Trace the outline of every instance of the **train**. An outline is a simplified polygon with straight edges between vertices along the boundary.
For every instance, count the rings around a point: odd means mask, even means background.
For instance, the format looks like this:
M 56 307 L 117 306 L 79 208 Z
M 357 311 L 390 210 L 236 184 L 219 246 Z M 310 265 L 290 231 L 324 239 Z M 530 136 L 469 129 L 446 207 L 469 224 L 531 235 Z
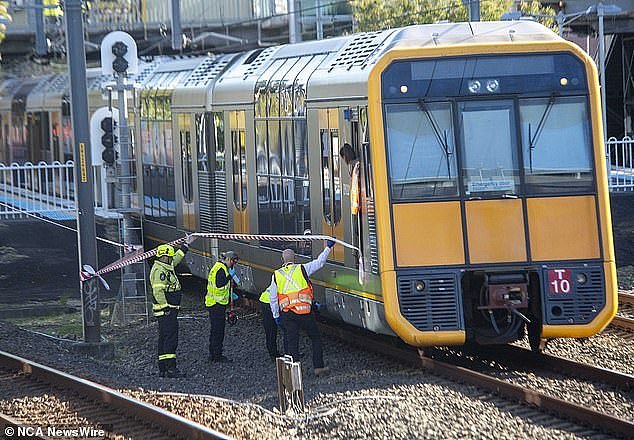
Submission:
M 134 79 L 139 89 L 130 115 L 137 179 L 135 200 L 142 217 L 146 248 L 171 241 L 193 231 L 270 235 L 325 234 L 353 244 L 358 250 L 336 246 L 324 268 L 313 276 L 313 289 L 322 316 L 380 334 L 395 335 L 415 347 L 479 344 L 505 344 L 526 337 L 536 352 L 551 338 L 585 338 L 602 330 L 617 312 L 617 286 L 596 64 L 584 51 L 536 22 L 512 21 L 418 25 L 226 54 L 155 59 L 143 63 Z M 5 81 L 0 87 L 1 148 L 4 160 L 67 160 L 71 151 L 67 76 L 60 74 L 47 78 Z M 197 240 L 185 260 L 193 274 L 204 278 L 222 251 L 233 250 L 240 255 L 238 271 L 245 290 L 256 294 L 267 286 L 285 247 L 293 247 L 302 263 L 316 256 L 324 248 L 321 242 L 286 242 L 263 240 Z M 88 75 L 91 112 L 104 103 L 103 78 L 96 73 Z M 354 150 L 359 166 L 358 183 L 339 153 L 346 143 Z M 358 186 L 359 210 L 351 208 L 351 194 Z

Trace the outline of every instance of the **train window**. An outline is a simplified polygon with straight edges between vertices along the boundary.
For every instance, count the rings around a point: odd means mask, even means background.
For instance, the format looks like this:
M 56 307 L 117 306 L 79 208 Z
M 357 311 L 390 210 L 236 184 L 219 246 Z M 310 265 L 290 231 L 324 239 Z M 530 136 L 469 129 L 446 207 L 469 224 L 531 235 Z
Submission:
M 213 132 L 215 151 L 215 167 L 212 162 L 212 165 L 216 171 L 225 171 L 225 148 L 224 125 L 224 116 L 222 112 L 214 112 L 213 115 Z
M 518 194 L 519 180 L 519 174 L 517 153 L 513 102 L 508 100 L 484 101 L 464 102 L 459 104 L 459 113 L 463 162 L 462 166 L 464 179 L 465 194 L 469 197 L 489 197 L 504 194 Z
M 193 172 L 192 147 L 191 143 L 190 118 L 190 114 L 180 114 L 178 117 L 181 157 L 181 189 L 184 200 L 188 203 L 191 203 L 193 199 Z
M 280 122 L 276 120 L 270 120 L 268 123 L 268 135 L 269 157 L 269 170 L 271 175 L 281 175 L 281 163 L 280 126 Z
M 329 162 L 330 152 L 328 129 L 320 129 L 322 168 L 322 202 L 324 218 L 329 225 L 332 225 L 331 193 L 331 185 L 330 166 Z
M 520 100 L 520 113 L 525 183 L 527 193 L 539 193 L 591 191 L 593 186 L 592 163 L 592 151 L 590 138 L 589 119 L 587 112 L 587 101 L 585 97 L 553 97 L 549 98 Z
M 338 129 L 330 129 L 331 150 L 332 160 L 333 196 L 333 202 L 334 224 L 338 224 L 341 218 L 342 201 L 341 196 L 341 186 L 340 167 L 339 150 L 340 150 Z
M 424 197 L 456 196 L 458 192 L 457 177 L 457 170 L 451 107 L 449 103 L 430 103 L 425 105 L 407 104 L 395 104 L 386 106 L 387 138 L 391 187 L 393 200 L 406 200 Z M 364 113 L 366 120 L 362 122 L 362 128 L 367 138 L 367 114 Z
M 268 165 L 267 142 L 267 122 L 263 120 L 259 120 L 255 122 L 256 157 L 256 172 L 259 174 L 268 174 Z
M 281 132 L 281 141 L 282 163 L 282 175 L 292 177 L 294 174 L 294 157 L 293 144 L 292 125 L 291 121 L 285 120 L 280 122 Z
M 234 205 L 238 210 L 245 210 L 247 206 L 247 181 L 246 158 L 245 118 L 244 111 L 230 112 L 230 126 L 232 154 L 233 191 Z
M 197 169 L 200 171 L 208 171 L 209 169 L 208 163 L 209 159 L 208 148 L 208 132 L 206 128 L 207 118 L 202 114 L 195 114 L 195 128 L 197 152 Z

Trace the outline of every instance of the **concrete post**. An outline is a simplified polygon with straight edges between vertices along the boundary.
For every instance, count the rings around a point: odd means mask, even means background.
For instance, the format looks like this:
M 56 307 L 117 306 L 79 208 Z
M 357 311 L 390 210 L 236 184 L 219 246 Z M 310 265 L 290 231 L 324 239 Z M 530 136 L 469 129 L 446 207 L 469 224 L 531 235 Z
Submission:
M 316 39 L 319 40 L 323 39 L 323 27 L 321 9 L 321 0 L 316 0 L 316 4 L 315 2 L 316 8 Z
M 172 33 L 171 38 L 172 50 L 182 50 L 182 32 L 181 21 L 180 4 L 180 0 L 171 0 L 171 25 Z

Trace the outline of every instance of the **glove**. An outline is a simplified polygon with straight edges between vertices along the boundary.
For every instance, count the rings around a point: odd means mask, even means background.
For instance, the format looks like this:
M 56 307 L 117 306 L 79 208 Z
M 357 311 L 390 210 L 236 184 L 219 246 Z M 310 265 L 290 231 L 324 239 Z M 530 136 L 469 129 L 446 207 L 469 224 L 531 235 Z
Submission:
M 187 253 L 189 248 L 187 244 L 185 243 L 184 243 L 180 246 L 180 250 L 184 253 Z
M 232 292 L 231 295 L 231 300 L 233 300 L 234 301 L 239 299 L 239 296 L 235 293 Z
M 240 280 L 238 276 L 236 275 L 234 267 L 229 269 L 229 274 L 233 280 L 235 284 L 240 284 Z
M 328 239 L 326 242 L 327 246 L 332 249 L 334 247 L 335 243 L 335 241 Z
M 314 301 L 312 304 L 315 310 L 315 311 L 319 312 L 321 308 L 321 305 L 318 301 Z

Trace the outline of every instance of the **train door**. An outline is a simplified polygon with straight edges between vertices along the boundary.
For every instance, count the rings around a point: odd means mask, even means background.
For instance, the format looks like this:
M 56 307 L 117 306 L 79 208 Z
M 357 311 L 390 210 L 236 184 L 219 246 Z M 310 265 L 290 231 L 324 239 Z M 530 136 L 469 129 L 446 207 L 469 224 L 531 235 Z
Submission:
M 462 156 L 462 176 L 466 199 L 464 203 L 469 260 L 471 264 L 515 262 L 526 261 L 527 253 L 522 200 L 518 197 L 520 182 L 519 163 L 514 103 L 510 100 L 458 102 L 458 123 Z
M 197 231 L 195 205 L 194 180 L 195 176 L 194 167 L 195 163 L 193 156 L 196 152 L 196 147 L 193 140 L 191 114 L 176 114 L 178 137 L 175 146 L 176 150 L 174 156 L 180 159 L 178 163 L 178 173 L 181 177 L 177 180 L 178 194 L 178 207 L 179 227 L 185 230 L 192 231 Z
M 230 135 L 229 139 L 231 151 L 233 199 L 233 229 L 235 233 L 249 233 L 249 222 L 247 204 L 247 173 L 246 144 L 245 115 L 245 111 L 230 111 L 229 116 Z
M 341 172 L 339 153 L 340 148 L 339 113 L 337 108 L 319 110 L 319 131 L 321 154 L 322 201 L 323 212 L 322 225 L 323 233 L 343 240 L 342 203 L 342 195 Z M 330 255 L 330 259 L 339 262 L 343 262 L 345 249 L 341 246 L 335 246 L 333 251 Z

